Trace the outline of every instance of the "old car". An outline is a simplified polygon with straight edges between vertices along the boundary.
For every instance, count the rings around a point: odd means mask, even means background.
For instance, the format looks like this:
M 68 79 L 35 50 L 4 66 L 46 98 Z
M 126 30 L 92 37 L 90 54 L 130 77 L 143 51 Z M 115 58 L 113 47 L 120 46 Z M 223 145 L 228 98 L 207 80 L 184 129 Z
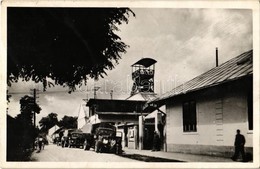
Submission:
M 69 139 L 69 143 L 68 147 L 78 147 L 76 148 L 81 147 L 83 148 L 84 143 L 85 139 L 85 134 L 80 131 L 75 131 L 71 132 Z
M 99 153 L 105 152 L 110 153 L 114 153 L 118 154 L 122 152 L 122 147 L 121 142 L 122 138 L 117 136 L 116 132 L 116 128 L 115 126 L 108 123 L 99 123 L 97 124 L 89 125 L 90 128 L 88 133 L 86 133 L 85 138 L 84 146 L 84 150 L 88 150 L 92 147 L 95 151 L 96 152 L 101 152 Z

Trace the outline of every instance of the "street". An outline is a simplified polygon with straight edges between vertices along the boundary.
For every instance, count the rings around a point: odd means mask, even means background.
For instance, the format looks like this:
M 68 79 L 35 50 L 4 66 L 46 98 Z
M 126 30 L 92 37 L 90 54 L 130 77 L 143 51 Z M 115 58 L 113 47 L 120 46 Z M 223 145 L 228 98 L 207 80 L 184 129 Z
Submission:
M 51 144 L 50 145 L 46 145 L 43 150 L 39 152 L 35 151 L 33 152 L 32 157 L 32 161 L 43 162 L 139 162 L 141 161 L 134 160 L 127 158 L 121 157 L 114 154 L 102 153 L 97 153 L 93 151 L 93 149 L 88 150 L 90 151 L 84 151 L 83 149 L 79 148 L 63 148 L 59 146 Z

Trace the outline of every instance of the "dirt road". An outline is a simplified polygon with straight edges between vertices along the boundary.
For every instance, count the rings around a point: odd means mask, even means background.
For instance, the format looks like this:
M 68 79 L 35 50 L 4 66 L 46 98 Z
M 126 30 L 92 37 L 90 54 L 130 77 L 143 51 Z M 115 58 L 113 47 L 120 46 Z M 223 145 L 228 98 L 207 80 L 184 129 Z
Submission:
M 44 149 L 40 152 L 35 151 L 32 156 L 32 160 L 34 161 L 43 162 L 141 162 L 139 161 L 134 160 L 127 158 L 121 157 L 114 154 L 102 153 L 97 153 L 92 150 L 92 149 L 88 151 L 84 151 L 83 149 L 77 148 L 63 148 L 60 146 L 49 144 L 51 145 L 46 145 Z

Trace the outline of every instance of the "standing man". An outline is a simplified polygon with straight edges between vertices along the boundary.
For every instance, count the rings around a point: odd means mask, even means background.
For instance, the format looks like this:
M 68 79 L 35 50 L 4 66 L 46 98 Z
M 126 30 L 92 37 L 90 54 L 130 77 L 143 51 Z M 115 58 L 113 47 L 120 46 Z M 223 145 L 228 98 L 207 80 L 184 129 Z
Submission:
M 152 151 L 160 151 L 160 139 L 159 135 L 157 131 L 154 131 L 153 145 L 153 147 Z
M 245 160 L 244 146 L 245 144 L 245 138 L 244 136 L 240 134 L 240 130 L 238 128 L 237 133 L 235 138 L 235 142 L 234 144 L 235 148 L 235 152 L 232 158 L 233 161 L 236 161 L 239 155 L 240 152 L 242 154 L 242 158 L 244 162 Z
M 39 151 L 41 151 L 43 142 L 43 140 L 42 136 L 39 136 L 38 141 Z

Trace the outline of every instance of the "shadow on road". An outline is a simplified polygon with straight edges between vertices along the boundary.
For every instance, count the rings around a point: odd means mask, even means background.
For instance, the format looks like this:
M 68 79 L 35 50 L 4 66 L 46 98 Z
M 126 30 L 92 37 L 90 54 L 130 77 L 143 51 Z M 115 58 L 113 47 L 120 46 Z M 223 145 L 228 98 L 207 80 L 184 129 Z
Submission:
M 168 159 L 156 157 L 146 156 L 147 155 L 133 154 L 120 154 L 122 155 L 118 155 L 125 158 L 128 158 L 140 161 L 151 162 L 183 162 L 183 161 Z

